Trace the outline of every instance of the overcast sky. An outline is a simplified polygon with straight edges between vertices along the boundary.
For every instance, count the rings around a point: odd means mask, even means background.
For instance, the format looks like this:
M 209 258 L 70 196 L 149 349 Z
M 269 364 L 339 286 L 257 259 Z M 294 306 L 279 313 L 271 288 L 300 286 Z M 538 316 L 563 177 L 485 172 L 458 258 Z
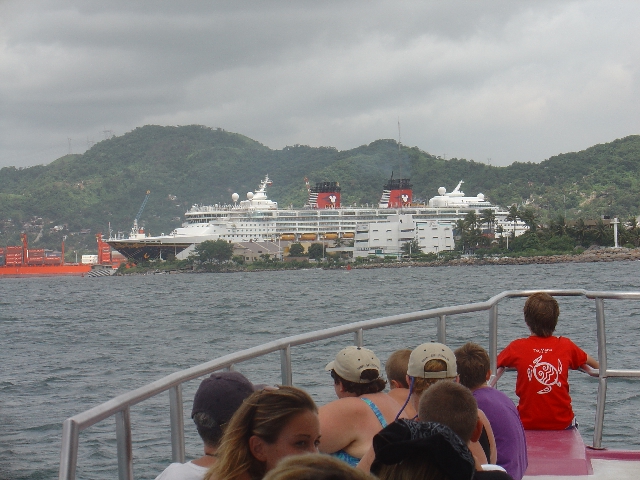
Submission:
M 382 138 L 398 138 L 399 119 L 402 143 L 438 155 L 506 165 L 516 161 L 538 161 L 640 132 L 640 1 L 540 1 L 330 1 L 179 1 L 81 0 L 76 1 L 0 0 L 0 167 L 46 164 L 69 152 L 82 154 L 91 144 L 113 134 L 120 135 L 146 124 L 175 125 L 201 124 L 240 133 L 277 150 L 293 143 L 349 149 Z

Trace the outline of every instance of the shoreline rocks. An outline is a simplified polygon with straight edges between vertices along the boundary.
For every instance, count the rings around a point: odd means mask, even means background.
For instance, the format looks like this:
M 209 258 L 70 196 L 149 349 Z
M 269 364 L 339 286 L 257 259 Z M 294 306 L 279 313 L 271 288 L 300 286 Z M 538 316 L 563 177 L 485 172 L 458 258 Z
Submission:
M 478 257 L 470 256 L 447 260 L 438 260 L 429 262 L 409 261 L 397 261 L 386 263 L 381 262 L 361 264 L 352 264 L 353 269 L 397 268 L 412 267 L 468 266 L 499 265 L 557 264 L 564 263 L 585 263 L 623 261 L 640 261 L 640 249 L 592 247 L 579 254 L 567 254 L 547 256 L 493 257 Z M 151 268 L 146 272 L 124 273 L 126 275 L 131 275 L 193 273 L 229 273 L 255 271 L 275 271 L 290 270 L 282 268 L 248 269 L 239 266 L 231 267 L 222 266 L 218 269 L 212 270 L 204 270 L 194 269 L 162 271 Z M 328 267 L 317 264 L 311 264 L 304 268 L 345 269 L 347 266 L 338 266 Z
M 364 268 L 395 267 L 400 268 L 406 266 L 426 267 L 447 266 L 490 265 L 517 265 L 540 264 L 577 263 L 609 262 L 616 261 L 635 261 L 640 260 L 640 249 L 614 248 L 591 248 L 580 254 L 567 254 L 548 256 L 495 257 L 475 257 L 471 256 L 458 258 L 446 261 L 441 260 L 430 262 L 419 262 L 413 261 L 409 262 L 366 264 L 354 266 L 353 268 Z

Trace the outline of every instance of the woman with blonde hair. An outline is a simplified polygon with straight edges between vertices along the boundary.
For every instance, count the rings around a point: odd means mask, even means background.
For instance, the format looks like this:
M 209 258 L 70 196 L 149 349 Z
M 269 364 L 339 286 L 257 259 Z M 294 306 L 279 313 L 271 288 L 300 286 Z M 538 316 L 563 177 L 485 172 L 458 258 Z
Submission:
M 267 472 L 275 467 L 279 460 L 287 456 L 305 453 L 317 453 L 320 435 L 320 430 L 316 404 L 304 390 L 293 387 L 282 386 L 276 389 L 256 392 L 247 398 L 231 419 L 226 429 L 217 453 L 218 459 L 205 476 L 203 480 L 261 480 Z
M 272 470 L 267 474 L 264 480 L 369 480 L 374 478 L 362 471 L 351 467 L 345 462 L 324 454 L 306 454 L 293 457 L 289 457 L 283 460 Z

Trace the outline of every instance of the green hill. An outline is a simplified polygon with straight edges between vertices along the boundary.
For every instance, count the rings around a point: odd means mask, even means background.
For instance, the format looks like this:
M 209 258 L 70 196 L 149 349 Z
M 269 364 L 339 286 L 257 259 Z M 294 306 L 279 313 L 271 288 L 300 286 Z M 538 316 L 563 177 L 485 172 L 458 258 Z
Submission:
M 315 148 L 299 145 L 273 150 L 242 135 L 196 125 L 177 127 L 144 126 L 121 136 L 102 141 L 83 154 L 63 156 L 48 165 L 25 168 L 0 168 L 0 245 L 17 244 L 20 231 L 27 231 L 32 245 L 58 249 L 63 234 L 68 236 L 66 248 L 91 253 L 95 250 L 95 238 L 80 231 L 107 232 L 110 224 L 113 230 L 127 233 L 148 189 L 152 192 L 140 222 L 150 234 L 168 233 L 180 224 L 184 213 L 193 203 L 229 203 L 233 192 L 239 193 L 242 199 L 268 173 L 274 182 L 268 196 L 282 205 L 301 207 L 306 200 L 305 176 L 313 184 L 320 181 L 340 181 L 343 204 L 377 204 L 384 184 L 393 173 L 395 178 L 410 177 L 414 188 L 414 200 L 428 201 L 441 185 L 450 190 L 461 180 L 465 181 L 463 188 L 468 194 L 484 193 L 489 200 L 503 206 L 526 203 L 537 209 L 543 221 L 558 214 L 565 215 L 569 219 L 615 215 L 626 219 L 640 210 L 640 198 L 636 194 L 640 185 L 640 136 L 631 136 L 582 151 L 555 156 L 539 164 L 515 163 L 507 167 L 495 167 L 462 159 L 444 160 L 413 147 L 400 147 L 394 140 L 380 140 L 345 152 L 329 147 Z M 57 232 L 53 226 L 65 226 Z

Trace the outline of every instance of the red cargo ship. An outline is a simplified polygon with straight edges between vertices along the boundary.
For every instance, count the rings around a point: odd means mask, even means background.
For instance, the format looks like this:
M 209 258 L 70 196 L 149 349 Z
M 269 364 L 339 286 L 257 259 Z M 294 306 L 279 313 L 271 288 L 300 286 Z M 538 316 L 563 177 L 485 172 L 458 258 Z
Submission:
M 31 276 L 47 276 L 76 275 L 83 276 L 92 270 L 93 265 L 81 263 L 64 263 L 64 241 L 61 253 L 47 252 L 43 249 L 28 249 L 27 235 L 23 233 L 21 236 L 22 246 L 14 246 L 0 247 L 0 276 L 22 277 Z M 118 268 L 117 262 L 113 262 L 110 246 L 103 242 L 101 234 L 96 234 L 98 246 L 98 264 L 104 267 Z

